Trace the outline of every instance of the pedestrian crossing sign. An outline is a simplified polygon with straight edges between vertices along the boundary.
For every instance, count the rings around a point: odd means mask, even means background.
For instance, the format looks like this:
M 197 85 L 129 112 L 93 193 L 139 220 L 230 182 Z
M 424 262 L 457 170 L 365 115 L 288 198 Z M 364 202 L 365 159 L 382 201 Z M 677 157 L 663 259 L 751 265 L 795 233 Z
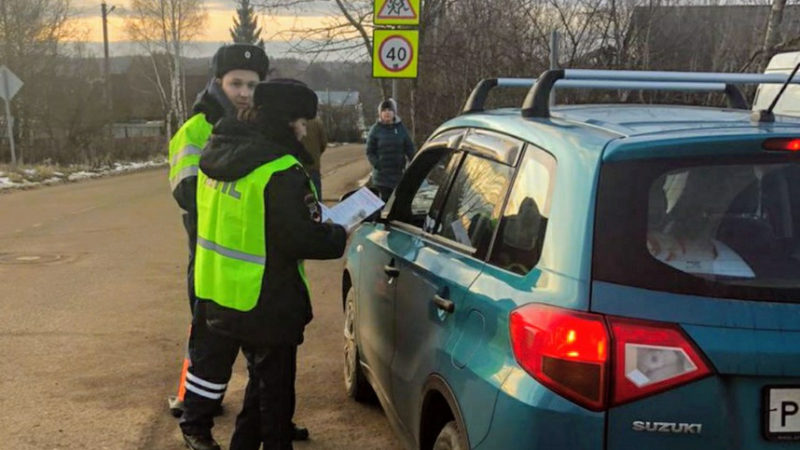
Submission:
M 415 26 L 419 25 L 419 16 L 420 0 L 374 0 L 374 25 L 398 25 Z

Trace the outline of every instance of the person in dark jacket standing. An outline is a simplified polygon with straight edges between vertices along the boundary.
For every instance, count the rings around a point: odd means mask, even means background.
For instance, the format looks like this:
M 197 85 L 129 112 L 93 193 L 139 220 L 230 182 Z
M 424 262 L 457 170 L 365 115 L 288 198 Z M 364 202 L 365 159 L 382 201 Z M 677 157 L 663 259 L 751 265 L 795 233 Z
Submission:
M 304 166 L 314 182 L 319 197 L 322 198 L 321 174 L 321 158 L 327 147 L 327 135 L 324 123 L 319 116 L 307 122 L 307 133 L 302 142 L 311 159 L 311 163 Z
M 236 117 L 239 110 L 249 109 L 255 85 L 266 77 L 269 67 L 268 57 L 260 47 L 246 44 L 236 44 L 220 47 L 212 59 L 213 75 L 207 86 L 198 96 L 192 110 L 193 115 L 184 123 L 171 139 L 169 145 L 169 180 L 173 196 L 183 212 L 183 223 L 189 240 L 189 261 L 187 269 L 187 283 L 190 312 L 194 313 L 195 300 L 193 279 L 194 253 L 196 242 L 196 184 L 200 154 L 210 135 L 214 124 L 224 117 Z M 185 377 L 186 371 L 191 363 L 192 353 L 203 350 L 194 348 L 193 336 L 203 330 L 193 330 L 190 335 L 177 395 L 168 397 L 169 408 L 174 416 L 179 417 L 183 410 L 183 400 L 187 387 Z
M 257 85 L 254 96 L 254 109 L 243 115 L 241 121 L 226 118 L 218 123 L 201 158 L 197 192 L 198 230 L 195 283 L 198 300 L 194 323 L 204 323 L 209 331 L 202 345 L 208 349 L 202 358 L 192 361 L 187 377 L 203 389 L 196 392 L 187 392 L 181 426 L 185 437 L 205 433 L 207 448 L 219 448 L 209 433 L 214 420 L 201 410 L 226 387 L 236 355 L 240 346 L 248 361 L 249 378 L 242 411 L 237 418 L 230 449 L 292 449 L 292 423 L 297 346 L 303 342 L 304 327 L 312 320 L 310 293 L 303 265 L 303 259 L 334 259 L 343 255 L 347 231 L 339 225 L 322 223 L 319 204 L 313 184 L 300 162 L 309 159 L 300 141 L 305 131 L 305 121 L 316 116 L 317 98 L 313 91 L 296 80 L 273 80 Z
M 372 186 L 377 188 L 382 199 L 386 201 L 398 183 L 407 165 L 411 160 L 416 151 L 415 147 L 406 129 L 401 120 L 397 115 L 397 106 L 395 101 L 391 98 L 382 102 L 379 106 L 379 120 L 373 125 L 368 134 L 366 151 L 367 157 L 373 169 L 371 179 Z

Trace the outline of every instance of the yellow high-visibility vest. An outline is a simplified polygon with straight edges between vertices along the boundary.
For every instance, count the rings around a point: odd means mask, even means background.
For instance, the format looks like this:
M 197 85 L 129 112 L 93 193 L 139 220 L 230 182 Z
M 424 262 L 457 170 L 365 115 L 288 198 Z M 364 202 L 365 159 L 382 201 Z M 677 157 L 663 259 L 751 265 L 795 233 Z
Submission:
M 169 176 L 170 187 L 173 191 L 186 178 L 198 175 L 198 166 L 201 153 L 212 132 L 213 125 L 209 123 L 203 113 L 198 113 L 191 117 L 175 134 L 171 139 L 169 145 L 169 163 L 170 167 Z
M 297 159 L 289 154 L 258 167 L 244 177 L 232 182 L 223 182 L 210 178 L 200 170 L 198 175 L 197 194 L 198 230 L 194 277 L 196 294 L 199 298 L 213 301 L 221 306 L 240 311 L 250 311 L 256 306 L 260 293 L 266 265 L 267 251 L 265 221 L 265 188 L 274 174 L 301 165 Z M 303 262 L 299 261 L 298 268 L 301 277 L 308 288 Z M 309 180 L 312 191 L 316 197 L 314 186 Z

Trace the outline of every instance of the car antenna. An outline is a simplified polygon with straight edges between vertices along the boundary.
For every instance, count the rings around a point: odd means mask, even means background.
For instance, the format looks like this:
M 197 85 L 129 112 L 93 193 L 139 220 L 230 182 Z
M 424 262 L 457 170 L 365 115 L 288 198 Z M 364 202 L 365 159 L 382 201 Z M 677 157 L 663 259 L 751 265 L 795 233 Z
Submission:
M 793 70 L 770 105 L 766 110 L 758 110 L 751 113 L 751 121 L 760 123 L 773 122 L 776 120 L 773 112 L 772 112 L 777 103 L 800 68 L 800 63 L 798 63 Z

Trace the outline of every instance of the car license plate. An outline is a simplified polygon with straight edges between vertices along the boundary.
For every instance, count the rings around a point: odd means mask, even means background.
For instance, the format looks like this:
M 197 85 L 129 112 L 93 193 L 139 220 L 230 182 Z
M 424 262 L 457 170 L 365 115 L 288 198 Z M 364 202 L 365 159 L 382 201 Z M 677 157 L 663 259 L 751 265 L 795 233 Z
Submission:
M 790 386 L 772 386 L 764 388 L 764 434 L 767 440 L 789 440 L 793 441 L 800 440 L 800 387 Z

